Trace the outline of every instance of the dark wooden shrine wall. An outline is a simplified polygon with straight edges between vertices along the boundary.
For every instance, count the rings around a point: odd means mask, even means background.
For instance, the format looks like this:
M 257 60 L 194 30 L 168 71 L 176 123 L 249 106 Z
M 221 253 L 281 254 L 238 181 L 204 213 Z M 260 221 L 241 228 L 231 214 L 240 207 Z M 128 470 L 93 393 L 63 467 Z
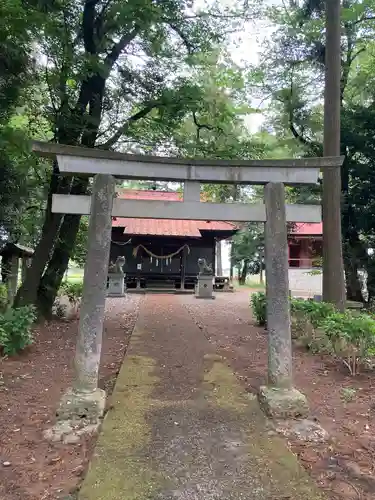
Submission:
M 123 271 L 129 275 L 146 276 L 148 275 L 173 276 L 179 275 L 182 271 L 183 264 L 185 264 L 185 270 L 184 271 L 186 276 L 196 276 L 198 273 L 198 258 L 204 258 L 215 267 L 215 240 L 213 236 L 207 236 L 200 238 L 180 238 L 164 236 L 134 236 L 121 234 L 118 230 L 114 229 L 112 235 L 112 240 L 110 257 L 110 261 L 114 263 L 118 256 L 125 256 L 126 262 Z M 189 248 L 170 259 L 159 259 L 151 256 L 141 248 L 138 251 L 136 256 L 133 255 L 134 248 L 141 244 L 156 255 L 163 256 L 171 254 L 177 251 L 186 244 Z

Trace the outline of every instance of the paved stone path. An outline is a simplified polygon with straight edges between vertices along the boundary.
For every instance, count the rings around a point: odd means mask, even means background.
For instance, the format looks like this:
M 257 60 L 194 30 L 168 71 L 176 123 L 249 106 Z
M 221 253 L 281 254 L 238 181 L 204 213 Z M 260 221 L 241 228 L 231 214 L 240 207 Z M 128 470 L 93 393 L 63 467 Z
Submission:
M 150 295 L 145 298 L 129 348 L 112 397 L 112 407 L 105 419 L 94 457 L 79 496 L 80 500 L 301 500 L 319 500 L 323 499 L 282 439 L 271 434 L 255 398 L 244 391 L 223 358 L 219 357 L 183 304 L 185 298 L 181 296 Z

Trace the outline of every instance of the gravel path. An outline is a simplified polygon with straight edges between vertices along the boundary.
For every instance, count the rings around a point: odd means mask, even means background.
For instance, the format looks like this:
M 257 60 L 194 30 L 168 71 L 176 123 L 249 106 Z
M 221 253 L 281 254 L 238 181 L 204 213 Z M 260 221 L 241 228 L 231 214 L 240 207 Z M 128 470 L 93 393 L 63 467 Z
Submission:
M 215 346 L 207 340 L 182 302 L 189 299 L 171 295 L 147 295 L 141 311 L 112 398 L 112 407 L 105 420 L 92 463 L 79 495 L 80 500 L 279 500 L 317 500 L 322 498 L 282 439 L 270 435 L 265 418 L 254 397 L 245 392 L 223 358 L 217 355 Z
M 296 442 L 291 442 L 292 449 L 320 486 L 325 489 L 329 498 L 336 500 L 373 500 L 375 496 L 374 459 L 375 455 L 375 439 L 374 400 L 375 380 L 373 372 L 363 373 L 356 377 L 351 377 L 343 366 L 331 356 L 314 355 L 306 349 L 293 346 L 293 363 L 294 385 L 308 397 L 312 417 L 328 432 L 331 439 L 323 444 Z M 255 394 L 259 386 L 265 383 L 267 374 L 267 331 L 256 326 L 249 307 L 250 291 L 238 291 L 232 294 L 216 294 L 216 299 L 212 301 L 197 300 L 192 296 L 180 297 L 180 303 L 189 313 L 192 319 L 219 354 L 223 356 L 236 374 L 237 378 L 246 391 Z M 351 400 L 344 397 L 346 393 L 355 394 Z

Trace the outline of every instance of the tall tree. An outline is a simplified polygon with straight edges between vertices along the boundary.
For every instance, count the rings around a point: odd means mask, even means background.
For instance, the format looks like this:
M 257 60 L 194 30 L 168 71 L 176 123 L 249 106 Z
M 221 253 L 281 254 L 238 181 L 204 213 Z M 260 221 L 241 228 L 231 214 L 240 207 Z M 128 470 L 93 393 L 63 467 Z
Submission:
M 323 100 L 326 51 L 325 29 L 325 2 L 302 0 L 295 2 L 285 3 L 267 13 L 275 26 L 271 42 L 265 50 L 261 66 L 253 69 L 250 76 L 258 79 L 257 88 L 262 88 L 265 95 L 272 97 L 267 123 L 275 132 L 278 139 L 289 144 L 294 141 L 294 156 L 321 156 L 323 152 L 323 137 L 324 119 Z M 340 103 L 343 122 L 341 153 L 346 158 L 341 172 L 342 190 L 342 233 L 347 297 L 356 300 L 361 300 L 360 266 L 366 266 L 365 252 L 366 240 L 362 232 L 363 210 L 359 208 L 358 190 L 360 185 L 367 186 L 359 183 L 360 174 L 358 166 L 373 165 L 368 156 L 370 149 L 366 147 L 366 158 L 354 145 L 363 144 L 358 119 L 356 129 L 350 129 L 354 115 L 359 105 L 370 106 L 373 93 L 372 61 L 374 52 L 372 40 L 375 34 L 374 15 L 375 1 L 345 0 L 342 5 L 341 26 L 341 64 Z M 316 201 L 321 197 L 320 188 L 294 189 L 290 193 L 295 201 Z M 365 126 L 363 133 L 368 133 L 368 120 Z M 362 112 L 368 116 L 367 110 Z
M 334 168 L 328 168 L 323 171 L 323 195 L 322 200 L 323 222 L 323 301 L 334 303 L 339 310 L 344 310 L 346 301 L 341 230 L 341 170 Z M 326 18 L 325 81 L 324 118 L 324 156 L 340 156 L 340 142 L 341 74 L 341 0 L 326 0 Z
M 137 145 L 138 122 L 149 119 L 160 138 L 184 117 L 187 109 L 195 110 L 201 103 L 201 93 L 191 77 L 191 69 L 200 64 L 199 55 L 218 47 L 228 31 L 232 31 L 243 15 L 242 3 L 238 0 L 233 7 L 223 8 L 219 3 L 200 9 L 191 0 L 172 0 L 164 2 L 154 2 L 150 0 L 132 0 L 125 2 L 118 0 L 68 0 L 62 3 L 48 2 L 35 2 L 45 21 L 38 46 L 46 62 L 41 70 L 45 77 L 45 87 L 51 96 L 47 110 L 56 142 L 73 145 L 131 150 L 126 144 L 132 136 Z M 33 260 L 17 298 L 17 304 L 37 303 L 44 314 L 50 311 L 58 288 L 64 275 L 79 227 L 80 217 L 73 215 L 62 216 L 51 212 L 52 195 L 56 193 L 85 194 L 89 188 L 87 180 L 79 177 L 70 178 L 59 176 L 58 165 L 53 165 L 44 223 Z

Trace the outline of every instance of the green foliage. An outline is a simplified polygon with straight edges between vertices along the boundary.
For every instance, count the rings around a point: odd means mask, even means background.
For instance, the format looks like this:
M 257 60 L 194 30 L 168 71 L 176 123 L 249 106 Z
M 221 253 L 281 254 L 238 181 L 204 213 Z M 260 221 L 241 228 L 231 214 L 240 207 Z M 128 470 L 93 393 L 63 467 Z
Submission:
M 355 315 L 348 313 L 336 313 L 327 317 L 321 326 L 331 343 L 336 355 L 345 365 L 348 369 L 351 375 L 355 375 L 358 373 L 360 364 L 364 362 L 366 358 L 373 356 L 375 353 L 375 320 L 366 314 Z
M 295 299 L 291 299 L 291 313 L 296 314 L 300 313 L 309 319 L 314 328 L 318 328 L 327 317 L 331 315 L 335 312 L 335 307 L 331 304 L 311 300 Z
M 360 365 L 365 363 L 367 358 L 374 356 L 375 352 L 375 321 L 369 314 L 355 314 L 349 311 L 342 313 L 336 312 L 332 305 L 327 303 L 292 299 L 291 303 L 292 329 L 295 337 L 314 352 L 329 353 L 335 355 L 348 369 L 351 375 L 357 375 Z
M 27 346 L 32 344 L 33 340 L 32 326 L 36 318 L 34 306 L 26 306 L 15 309 L 8 309 L 5 313 L 0 315 L 0 347 L 5 355 L 13 355 L 25 349 Z
M 71 256 L 71 260 L 73 260 L 79 267 L 83 268 L 85 264 L 87 255 L 88 233 L 89 219 L 87 216 L 83 216 L 80 220 L 79 230 L 77 236 L 73 252 Z
M 359 367 L 365 364 L 368 359 L 375 356 L 375 319 L 368 314 L 355 314 L 349 311 L 342 313 L 337 312 L 332 304 L 299 299 L 291 299 L 292 336 L 313 352 L 331 354 L 338 358 L 348 369 L 351 375 L 358 375 Z M 266 296 L 262 291 L 251 295 L 251 304 L 252 310 L 258 324 L 264 326 L 266 322 Z
M 267 318 L 266 301 L 266 296 L 264 292 L 257 292 L 252 294 L 250 298 L 250 302 L 253 314 L 255 317 L 256 321 L 259 326 L 265 326 Z
M 82 296 L 83 292 L 83 281 L 73 282 L 68 281 L 64 281 L 61 286 L 61 293 L 66 294 L 70 302 L 72 305 L 76 305 L 78 303 Z
M 0 313 L 4 312 L 7 306 L 7 288 L 5 284 L 0 284 Z

